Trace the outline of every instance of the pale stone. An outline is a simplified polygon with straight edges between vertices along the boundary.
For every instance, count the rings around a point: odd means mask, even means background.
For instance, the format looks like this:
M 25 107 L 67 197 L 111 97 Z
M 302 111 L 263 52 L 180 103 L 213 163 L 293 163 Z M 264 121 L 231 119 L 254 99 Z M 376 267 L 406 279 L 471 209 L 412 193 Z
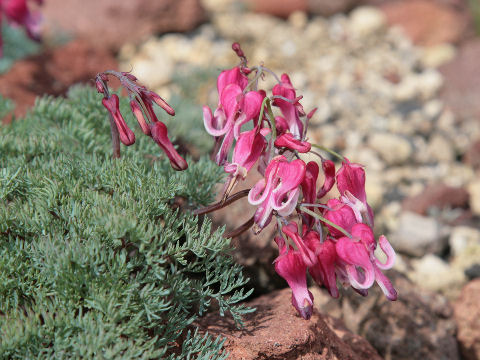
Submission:
M 378 132 L 371 135 L 368 140 L 369 146 L 380 154 L 381 157 L 390 165 L 401 164 L 407 162 L 412 156 L 413 152 L 413 148 L 408 139 L 396 134 Z
M 427 47 L 424 47 L 421 60 L 426 67 L 431 67 L 436 68 L 451 61 L 455 56 L 457 52 L 455 47 L 451 44 L 446 43 Z
M 355 9 L 350 15 L 350 22 L 349 24 L 350 32 L 354 35 L 362 37 L 370 35 L 381 30 L 385 28 L 386 23 L 386 19 L 384 13 L 377 8 L 368 6 L 363 6 Z
M 470 183 L 467 188 L 470 196 L 469 200 L 470 204 L 470 207 L 472 211 L 475 215 L 480 215 L 480 180 L 477 179 Z

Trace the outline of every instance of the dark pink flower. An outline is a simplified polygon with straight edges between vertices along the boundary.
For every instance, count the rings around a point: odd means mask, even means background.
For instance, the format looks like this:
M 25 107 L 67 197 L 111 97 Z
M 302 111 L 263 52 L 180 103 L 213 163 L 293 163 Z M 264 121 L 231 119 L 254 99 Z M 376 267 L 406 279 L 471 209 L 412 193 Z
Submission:
M 302 318 L 307 320 L 311 317 L 313 310 L 313 296 L 307 287 L 306 276 L 307 266 L 303 263 L 301 254 L 291 247 L 287 250 L 284 239 L 280 237 L 276 237 L 275 240 L 279 248 L 279 255 L 275 261 L 275 270 L 281 277 L 285 279 L 292 290 L 292 304 L 297 310 Z
M 329 237 L 323 242 L 320 241 L 320 237 L 318 233 L 314 231 L 311 231 L 304 236 L 304 241 L 309 248 L 314 252 L 317 258 L 316 264 L 308 269 L 310 274 L 317 284 L 324 285 L 332 297 L 338 298 L 339 294 L 336 282 L 336 269 L 337 255 L 334 241 Z
M 153 139 L 162 149 L 166 154 L 170 161 L 172 168 L 178 171 L 184 170 L 188 168 L 188 164 L 178 153 L 175 149 L 173 145 L 168 137 L 168 132 L 167 128 L 163 122 L 158 121 L 150 124 L 151 135 Z
M 331 210 L 326 210 L 324 213 L 324 217 L 331 222 L 350 233 L 354 225 L 358 222 L 355 216 L 355 214 L 351 207 L 343 203 L 337 199 L 330 199 L 327 203 L 327 207 Z M 326 224 L 331 236 L 335 239 L 345 236 L 345 234 L 334 227 L 327 223 Z
M 276 210 L 280 216 L 287 216 L 291 214 L 296 206 L 300 191 L 299 187 L 304 177 L 306 166 L 304 162 L 298 159 L 290 162 L 283 156 L 277 156 L 271 160 L 265 171 L 265 177 L 258 182 L 250 191 L 248 197 L 248 201 L 253 205 L 259 205 L 255 213 L 254 218 L 255 223 L 260 230 L 264 228 L 271 221 L 272 215 L 272 211 Z
M 222 166 L 225 162 L 229 151 L 233 143 L 234 138 L 238 138 L 242 125 L 252 120 L 256 126 L 263 98 L 261 93 L 255 91 L 251 91 L 244 94 L 241 87 L 236 84 L 230 84 L 223 89 L 220 98 L 220 104 L 214 116 L 209 107 L 203 106 L 204 124 L 208 133 L 218 138 L 222 137 L 222 143 L 216 157 L 216 163 Z
M 272 90 L 273 95 L 282 97 L 291 100 L 289 101 L 279 98 L 275 98 L 274 104 L 280 108 L 282 114 L 288 125 L 290 131 L 296 139 L 301 139 L 303 135 L 303 124 L 299 117 L 303 109 L 299 103 L 296 94 L 289 77 L 287 74 L 282 74 L 281 79 L 281 83 L 274 86 Z
M 345 160 L 342 164 L 342 166 L 338 171 L 336 177 L 337 183 L 337 187 L 341 195 L 342 201 L 350 206 L 354 211 L 358 222 L 362 222 L 362 216 L 365 217 L 365 222 L 373 227 L 374 221 L 373 212 L 367 202 L 365 187 L 365 172 L 362 165 L 351 163 L 346 157 Z
M 284 147 L 288 149 L 293 151 L 294 150 L 299 152 L 300 153 L 306 153 L 310 151 L 311 149 L 311 145 L 310 143 L 306 141 L 302 141 L 295 138 L 292 133 L 285 133 L 277 137 L 274 143 L 275 147 L 279 148 Z
M 317 198 L 321 198 L 327 194 L 332 188 L 335 182 L 335 165 L 333 161 L 329 160 L 323 160 L 322 163 L 322 167 L 324 174 L 325 179 L 321 189 L 319 191 L 317 195 Z
M 298 232 L 298 227 L 296 223 L 291 222 L 287 225 L 282 227 L 282 231 L 290 238 L 293 240 L 298 250 L 302 257 L 303 263 L 308 267 L 314 266 L 317 261 L 316 257 L 313 251 L 307 246 L 302 238 Z
M 245 179 L 246 175 L 257 161 L 264 150 L 266 146 L 266 140 L 260 131 L 259 131 L 258 126 L 249 131 L 242 132 L 237 141 L 233 153 L 232 162 L 228 163 L 224 166 L 225 172 L 229 173 L 233 176 L 239 176 L 243 179 Z
M 120 139 L 123 144 L 128 146 L 133 144 L 135 141 L 135 136 L 131 129 L 127 126 L 123 117 L 119 109 L 119 99 L 116 94 L 112 94 L 109 98 L 103 98 L 102 103 L 109 112 L 113 118 L 115 122 L 116 126 L 118 130 Z
M 314 204 L 316 200 L 316 184 L 319 172 L 319 168 L 317 163 L 313 161 L 307 162 L 305 174 L 301 184 L 303 196 L 303 203 Z M 315 222 L 315 218 L 313 216 L 304 213 L 304 222 L 308 228 L 311 228 Z M 307 206 L 309 210 L 313 211 L 316 209 Z
M 372 286 L 374 281 L 378 283 L 384 293 L 389 300 L 396 300 L 397 294 L 391 283 L 388 279 L 381 271 L 391 268 L 394 264 L 395 254 L 392 248 L 385 237 L 381 236 L 379 240 L 381 248 L 387 256 L 387 261 L 384 265 L 376 258 L 374 252 L 376 245 L 373 233 L 370 227 L 365 224 L 360 223 L 353 226 L 352 231 L 353 238 L 343 237 L 339 239 L 336 244 L 336 251 L 350 283 L 356 289 L 361 290 L 365 290 Z

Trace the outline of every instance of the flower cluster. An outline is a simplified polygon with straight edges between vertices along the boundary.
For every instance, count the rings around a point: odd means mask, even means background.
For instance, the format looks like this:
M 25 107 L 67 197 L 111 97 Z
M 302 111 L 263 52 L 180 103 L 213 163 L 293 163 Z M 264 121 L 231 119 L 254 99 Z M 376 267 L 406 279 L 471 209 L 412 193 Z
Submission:
M 397 294 L 391 283 L 381 271 L 392 268 L 396 254 L 384 235 L 379 237 L 378 243 L 387 257 L 385 264 L 378 260 L 374 253 L 377 246 L 373 231 L 374 215 L 368 203 L 365 188 L 365 171 L 361 165 L 353 163 L 333 151 L 309 142 L 306 136 L 308 122 L 315 112 L 306 113 L 288 75 L 277 76 L 270 70 L 262 66 L 247 68 L 247 60 L 239 45 L 235 43 L 233 49 L 241 59 L 240 65 L 220 73 L 217 80 L 218 104 L 214 111 L 205 105 L 203 111 L 205 128 L 215 139 L 215 161 L 228 175 L 221 204 L 228 204 L 235 195 L 229 195 L 237 183 L 245 178 L 255 165 L 263 178 L 248 191 L 248 202 L 257 207 L 253 217 L 241 230 L 253 226 L 254 233 L 260 233 L 275 217 L 278 234 L 275 239 L 280 253 L 275 262 L 275 271 L 286 280 L 292 290 L 292 303 L 302 317 L 307 319 L 312 315 L 313 297 L 307 288 L 307 272 L 319 285 L 323 285 L 334 298 L 339 296 L 337 281 L 344 286 L 349 286 L 362 295 L 367 295 L 367 291 L 376 281 L 389 300 L 396 300 Z M 259 81 L 267 74 L 274 76 L 277 82 L 269 94 L 259 87 Z M 312 146 L 341 158 L 341 167 L 336 171 L 334 162 L 313 151 Z M 308 152 L 318 155 L 318 161 L 305 162 L 299 155 Z M 331 191 L 335 185 L 340 195 L 335 198 Z M 320 167 L 323 173 L 323 182 L 319 184 Z M 233 145 L 233 152 L 230 160 L 228 155 Z
M 27 0 L 0 0 L 0 57 L 2 57 L 2 46 L 3 44 L 1 34 L 1 25 L 3 14 L 4 14 L 8 23 L 17 26 L 23 26 L 30 38 L 36 41 L 40 41 L 40 29 L 41 17 L 39 13 L 33 12 L 30 11 L 27 5 Z M 40 5 L 43 3 L 43 0 L 33 0 Z
M 138 122 L 144 134 L 151 137 L 163 150 L 169 159 L 172 167 L 176 170 L 185 170 L 188 166 L 187 162 L 179 155 L 168 137 L 168 131 L 166 125 L 162 122 L 158 120 L 153 108 L 153 104 L 157 104 L 169 115 L 174 116 L 176 111 L 163 99 L 157 94 L 149 90 L 145 86 L 137 85 L 137 78 L 133 75 L 127 72 L 118 72 L 109 70 L 96 75 L 96 87 L 98 92 L 104 95 L 102 103 L 109 113 L 111 122 L 112 136 L 114 151 L 114 157 L 120 157 L 120 150 L 118 142 L 118 137 L 125 146 L 132 145 L 135 141 L 135 135 L 132 130 L 128 127 L 119 109 L 119 97 L 115 94 L 110 94 L 107 84 L 109 75 L 116 77 L 127 91 L 130 101 L 131 110 Z

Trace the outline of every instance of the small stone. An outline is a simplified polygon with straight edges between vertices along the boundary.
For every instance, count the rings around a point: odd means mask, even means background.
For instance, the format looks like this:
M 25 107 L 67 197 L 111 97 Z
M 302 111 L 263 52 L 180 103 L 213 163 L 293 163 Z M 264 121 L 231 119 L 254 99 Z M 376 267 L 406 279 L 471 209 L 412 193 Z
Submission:
M 447 63 L 455 58 L 456 53 L 456 49 L 453 45 L 446 43 L 440 44 L 424 48 L 421 59 L 425 67 L 432 68 L 436 68 L 442 65 Z
M 441 88 L 443 84 L 443 79 L 440 73 L 433 69 L 429 69 L 420 75 L 418 84 L 419 86 L 419 90 L 420 94 L 424 100 L 427 100 L 433 98 Z
M 438 256 L 432 254 L 428 254 L 418 260 L 414 260 L 412 263 L 414 270 L 408 274 L 409 278 L 418 285 L 426 289 L 433 291 L 438 291 L 443 293 L 449 297 L 453 297 L 458 294 L 462 286 L 466 281 L 466 276 L 460 269 L 451 267 L 448 263 L 444 261 Z
M 308 22 L 308 18 L 306 13 L 303 11 L 295 11 L 289 16 L 288 20 L 291 25 L 296 29 L 301 30 L 305 28 Z
M 478 278 L 480 278 L 480 263 L 477 263 L 465 269 L 465 274 L 468 278 L 470 280 Z
M 385 16 L 382 11 L 374 7 L 366 6 L 355 8 L 350 15 L 350 21 L 349 25 L 350 31 L 352 35 L 362 37 L 368 36 L 377 32 L 384 29 L 386 24 L 386 20 Z
M 447 240 L 444 234 L 445 230 L 440 225 L 438 221 L 433 218 L 419 215 L 410 211 L 401 213 L 397 230 L 389 237 L 395 250 L 414 256 L 420 257 L 428 253 L 441 253 L 447 244 Z
M 457 226 L 452 229 L 449 239 L 449 244 L 451 253 L 453 257 L 459 256 L 466 251 L 469 251 L 469 248 L 475 246 L 480 246 L 480 231 L 474 228 L 465 226 Z
M 370 136 L 368 140 L 368 144 L 372 149 L 376 150 L 388 165 L 396 165 L 404 163 L 411 158 L 413 152 L 413 148 L 410 142 L 406 138 L 396 134 L 377 132 Z
M 442 135 L 438 134 L 433 134 L 430 140 L 428 145 L 427 152 L 431 160 L 435 160 L 437 162 L 445 162 L 449 163 L 455 161 L 455 153 L 451 142 L 446 138 Z
M 472 211 L 475 215 L 480 215 L 480 180 L 475 180 L 468 185 L 468 190 L 470 197 L 470 207 Z

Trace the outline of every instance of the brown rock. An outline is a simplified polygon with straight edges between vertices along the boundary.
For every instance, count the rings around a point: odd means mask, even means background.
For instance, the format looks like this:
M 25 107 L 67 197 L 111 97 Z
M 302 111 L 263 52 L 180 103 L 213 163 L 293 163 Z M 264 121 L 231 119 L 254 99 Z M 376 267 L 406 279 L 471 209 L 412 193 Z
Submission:
M 478 101 L 480 92 L 480 74 L 478 70 L 478 60 L 480 57 L 480 39 L 477 39 L 463 43 L 460 47 L 457 55 L 455 59 L 449 63 L 438 68 L 444 77 L 444 86 L 441 92 L 441 98 L 450 109 L 458 116 L 462 118 L 480 118 L 480 101 Z
M 317 360 L 338 359 L 336 360 L 363 359 L 376 360 L 381 358 L 365 339 L 348 331 L 340 321 L 314 311 L 310 320 L 304 320 L 297 315 L 296 311 L 291 304 L 291 289 L 285 289 L 257 298 L 246 305 L 257 308 L 255 313 L 250 314 L 245 317 L 245 327 L 242 331 L 235 328 L 232 321 L 213 313 L 202 319 L 200 323 L 200 328 L 214 335 L 220 335 L 227 338 L 224 347 L 230 354 L 229 359 L 234 360 L 272 359 L 285 360 L 292 359 Z
M 402 206 L 404 210 L 414 212 L 423 215 L 427 215 L 428 210 L 432 208 L 442 209 L 447 207 L 454 208 L 464 208 L 468 207 L 469 194 L 466 189 L 448 186 L 444 184 L 431 184 L 419 195 L 404 199 Z
M 307 0 L 284 0 L 280 1 L 274 0 L 247 0 L 247 2 L 253 11 L 261 13 L 264 13 L 280 17 L 287 18 L 291 14 L 296 11 L 301 11 L 306 12 L 307 8 Z
M 98 45 L 111 47 L 117 49 L 126 42 L 142 40 L 156 33 L 190 31 L 205 20 L 205 13 L 198 0 L 131 0 L 127 1 L 109 0 L 85 0 L 81 1 L 73 0 L 50 0 L 45 2 L 42 12 L 45 19 L 45 34 L 55 36 L 59 31 L 66 32 L 75 37 L 83 37 Z
M 465 360 L 476 360 L 480 359 L 480 279 L 476 279 L 467 284 L 464 288 L 460 297 L 454 305 L 454 314 L 458 329 L 457 336 L 461 352 Z
M 425 0 L 397 0 L 399 1 L 390 2 L 383 4 L 380 7 L 384 12 L 390 24 L 400 26 L 415 44 L 427 46 L 435 45 L 445 43 L 455 43 L 459 41 L 467 27 L 467 22 L 465 17 L 451 7 L 437 2 Z
M 465 163 L 471 166 L 475 169 L 480 169 L 480 139 L 471 144 L 470 146 L 467 150 L 463 158 L 464 163 Z
M 33 105 L 36 97 L 46 94 L 55 96 L 64 95 L 70 86 L 76 83 L 91 83 L 96 73 L 109 69 L 117 69 L 118 65 L 112 54 L 107 50 L 95 47 L 83 41 L 73 41 L 64 46 L 16 62 L 12 68 L 0 78 L 0 93 L 5 97 L 12 99 L 15 103 L 15 116 L 21 116 L 25 114 L 27 109 Z M 8 123 L 8 118 L 3 120 Z
M 330 315 L 340 318 L 346 325 L 349 330 L 363 337 L 386 359 L 399 360 L 452 360 L 459 359 L 457 344 L 455 337 L 455 324 L 452 318 L 453 311 L 445 297 L 420 289 L 402 275 L 394 271 L 388 271 L 386 275 L 390 278 L 399 294 L 397 301 L 391 302 L 387 300 L 377 285 L 369 289 L 369 295 L 365 298 L 350 290 L 343 290 L 340 300 L 331 298 L 325 291 L 312 291 L 319 308 Z
M 328 0 L 308 0 L 308 11 L 313 14 L 318 15 L 325 16 L 329 16 L 333 15 L 337 13 L 346 12 L 352 9 L 356 5 L 361 1 L 357 0 L 338 0 L 334 1 Z

